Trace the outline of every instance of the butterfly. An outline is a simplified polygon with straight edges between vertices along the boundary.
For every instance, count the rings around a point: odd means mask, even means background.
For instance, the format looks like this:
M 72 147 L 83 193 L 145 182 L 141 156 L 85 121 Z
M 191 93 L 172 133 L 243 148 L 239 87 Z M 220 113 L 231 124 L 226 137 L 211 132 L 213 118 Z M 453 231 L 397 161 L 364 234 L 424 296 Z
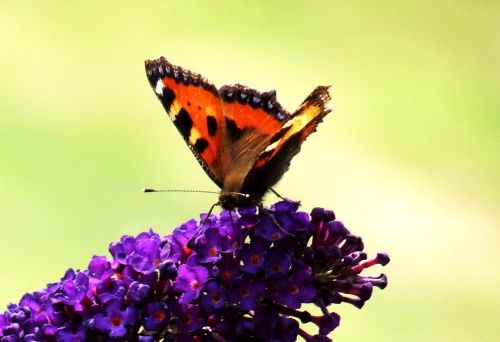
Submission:
M 283 108 L 277 100 L 275 91 L 261 92 L 240 84 L 225 85 L 218 89 L 201 75 L 172 64 L 165 57 L 154 60 L 145 60 L 145 67 L 148 80 L 156 95 L 176 127 L 207 174 L 221 190 L 218 203 L 226 210 L 260 204 L 265 193 L 280 179 L 290 166 L 291 159 L 299 152 L 301 145 L 327 114 L 332 111 L 327 106 L 330 99 L 329 86 L 317 86 L 292 115 Z

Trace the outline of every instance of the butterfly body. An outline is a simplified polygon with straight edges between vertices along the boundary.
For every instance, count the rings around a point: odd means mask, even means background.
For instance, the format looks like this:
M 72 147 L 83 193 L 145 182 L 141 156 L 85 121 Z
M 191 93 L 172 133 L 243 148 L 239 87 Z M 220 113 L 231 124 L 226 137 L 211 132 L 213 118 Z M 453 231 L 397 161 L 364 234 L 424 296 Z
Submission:
M 327 87 L 319 86 L 313 91 L 293 114 L 288 113 L 277 101 L 275 91 L 261 92 L 239 84 L 223 86 L 219 89 L 200 75 L 170 63 L 162 56 L 160 59 L 145 61 L 146 71 L 149 82 L 168 114 L 208 176 L 222 189 L 218 201 L 224 209 L 231 209 L 259 204 L 267 190 L 278 181 L 289 167 L 291 159 L 299 152 L 302 142 L 315 130 L 317 125 L 330 110 L 326 106 L 330 98 Z

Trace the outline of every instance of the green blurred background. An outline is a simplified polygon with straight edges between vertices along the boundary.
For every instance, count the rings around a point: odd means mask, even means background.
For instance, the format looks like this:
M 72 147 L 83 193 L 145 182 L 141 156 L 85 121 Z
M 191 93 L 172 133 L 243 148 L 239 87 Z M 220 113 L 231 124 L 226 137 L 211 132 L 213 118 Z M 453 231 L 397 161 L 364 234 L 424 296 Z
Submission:
M 304 211 L 316 206 L 331 207 L 352 232 L 363 236 L 368 252 L 387 251 L 393 260 L 383 271 L 390 277 L 386 291 L 376 291 L 363 310 L 341 306 L 342 323 L 334 335 L 337 341 L 356 341 L 366 337 L 378 341 L 498 341 L 500 337 L 499 197 L 500 59 L 500 3 L 496 1 L 425 1 L 206 1 L 152 1 L 142 2 L 62 1 L 2 2 L 0 17 L 0 212 L 1 218 L 0 303 L 16 302 L 25 291 L 32 291 L 60 278 L 67 267 L 84 268 L 93 254 L 107 254 L 107 244 L 125 234 L 135 234 L 151 227 L 164 234 L 181 222 L 208 209 L 217 196 L 189 194 L 142 194 L 141 187 L 217 190 L 196 162 L 150 89 L 144 73 L 143 59 L 165 56 L 177 64 L 203 74 L 217 85 L 240 82 L 261 90 L 276 89 L 283 107 L 293 110 L 317 84 L 332 84 L 334 111 L 307 142 L 276 189 L 285 195 L 302 201 Z

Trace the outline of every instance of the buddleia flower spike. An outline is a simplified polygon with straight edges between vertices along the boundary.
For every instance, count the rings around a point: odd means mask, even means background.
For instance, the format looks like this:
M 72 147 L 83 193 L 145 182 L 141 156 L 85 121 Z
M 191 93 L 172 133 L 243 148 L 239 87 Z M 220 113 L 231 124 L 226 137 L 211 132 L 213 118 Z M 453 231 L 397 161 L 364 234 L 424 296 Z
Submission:
M 299 211 L 297 202 L 281 201 L 271 206 L 265 215 L 255 207 L 241 208 L 230 218 L 228 210 L 209 217 L 201 232 L 197 235 L 191 250 L 186 245 L 198 228 L 198 222 L 193 219 L 175 228 L 171 234 L 163 237 L 151 230 L 132 236 L 125 235 L 108 247 L 112 257 L 94 256 L 84 271 L 68 269 L 60 280 L 41 290 L 25 294 L 17 304 L 11 304 L 0 316 L 0 341 L 98 341 L 111 339 L 117 341 L 293 341 L 300 336 L 307 341 L 331 341 L 331 333 L 340 324 L 340 316 L 331 309 L 337 304 L 348 303 L 361 308 L 371 296 L 374 288 L 385 288 L 388 282 L 385 275 L 362 275 L 364 270 L 378 264 L 384 266 L 390 261 L 386 253 L 380 253 L 368 260 L 361 238 L 352 234 L 335 216 L 332 211 L 316 208 L 309 214 Z M 235 245 L 234 225 L 245 233 L 246 238 L 241 245 Z M 315 304 L 321 314 L 313 314 L 302 304 Z M 302 326 L 310 322 L 317 327 L 314 332 L 306 332 Z M 275 222 L 291 234 L 285 235 Z

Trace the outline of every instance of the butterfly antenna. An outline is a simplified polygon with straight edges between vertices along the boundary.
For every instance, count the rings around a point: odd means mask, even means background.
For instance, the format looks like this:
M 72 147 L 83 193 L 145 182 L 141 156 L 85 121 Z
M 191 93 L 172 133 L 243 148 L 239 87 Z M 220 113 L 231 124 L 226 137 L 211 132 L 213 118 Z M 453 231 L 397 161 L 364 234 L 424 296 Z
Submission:
M 186 189 L 158 189 L 146 188 L 142 190 L 144 193 L 161 192 L 177 192 L 196 193 L 202 193 L 219 194 L 219 192 L 213 191 L 200 190 Z

